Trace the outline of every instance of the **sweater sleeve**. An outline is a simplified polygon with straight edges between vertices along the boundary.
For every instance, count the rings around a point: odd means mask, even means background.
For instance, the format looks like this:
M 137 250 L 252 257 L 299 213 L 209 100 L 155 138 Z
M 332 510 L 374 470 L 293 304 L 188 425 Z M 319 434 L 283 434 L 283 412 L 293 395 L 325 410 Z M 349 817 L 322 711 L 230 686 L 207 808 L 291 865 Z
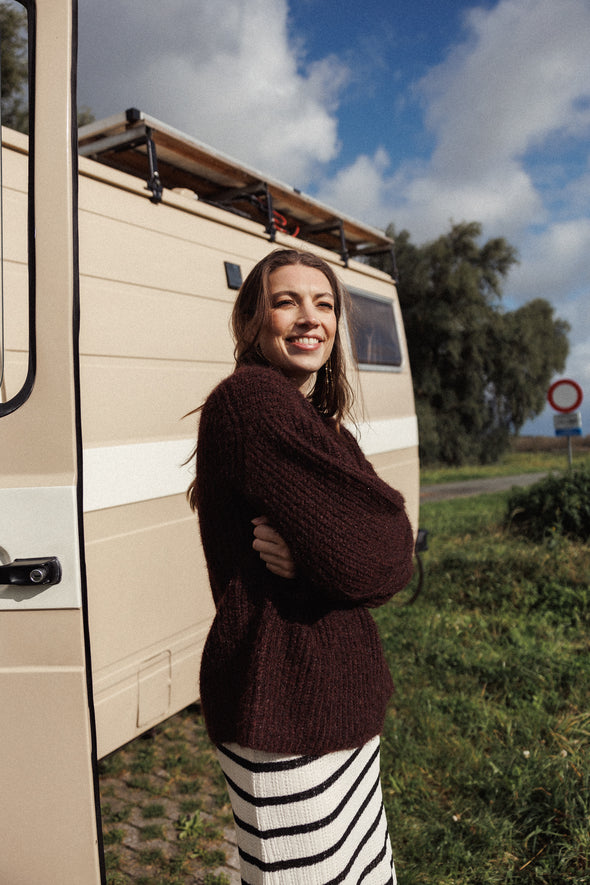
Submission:
M 270 369 L 251 369 L 234 375 L 224 389 L 225 413 L 229 420 L 228 434 L 238 434 L 239 442 L 231 468 L 235 482 L 285 539 L 298 566 L 321 591 L 345 604 L 380 605 L 405 586 L 412 573 L 413 537 L 402 496 L 379 478 L 360 451 L 350 452 L 351 439 L 341 442 L 333 428 L 328 426 L 290 381 Z

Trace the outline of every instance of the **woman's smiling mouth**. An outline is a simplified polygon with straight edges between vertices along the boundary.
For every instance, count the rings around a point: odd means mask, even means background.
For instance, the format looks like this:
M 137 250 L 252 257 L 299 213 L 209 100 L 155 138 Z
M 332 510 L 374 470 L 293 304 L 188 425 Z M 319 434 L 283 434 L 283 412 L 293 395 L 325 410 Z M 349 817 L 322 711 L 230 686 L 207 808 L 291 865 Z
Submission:
M 323 343 L 323 339 L 313 336 L 299 336 L 295 337 L 291 337 L 287 339 L 288 344 L 305 349 L 313 349 L 319 346 Z

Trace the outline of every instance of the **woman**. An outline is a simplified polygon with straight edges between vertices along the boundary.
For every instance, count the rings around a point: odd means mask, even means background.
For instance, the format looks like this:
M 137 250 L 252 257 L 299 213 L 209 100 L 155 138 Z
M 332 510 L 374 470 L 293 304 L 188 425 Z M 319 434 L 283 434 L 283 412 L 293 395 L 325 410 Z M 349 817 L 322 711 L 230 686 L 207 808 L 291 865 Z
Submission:
M 392 685 L 374 620 L 367 609 L 384 603 L 405 586 L 412 572 L 413 537 L 400 494 L 381 481 L 342 422 L 351 408 L 339 328 L 345 292 L 330 267 L 316 255 L 285 250 L 271 253 L 250 272 L 239 293 L 232 316 L 236 348 L 236 370 L 209 395 L 202 409 L 198 438 L 196 478 L 189 490 L 189 501 L 198 514 L 216 612 L 201 663 L 201 701 L 206 723 L 226 777 L 236 824 L 243 882 L 306 885 L 334 883 L 387 885 L 396 881 L 379 780 L 379 738 Z

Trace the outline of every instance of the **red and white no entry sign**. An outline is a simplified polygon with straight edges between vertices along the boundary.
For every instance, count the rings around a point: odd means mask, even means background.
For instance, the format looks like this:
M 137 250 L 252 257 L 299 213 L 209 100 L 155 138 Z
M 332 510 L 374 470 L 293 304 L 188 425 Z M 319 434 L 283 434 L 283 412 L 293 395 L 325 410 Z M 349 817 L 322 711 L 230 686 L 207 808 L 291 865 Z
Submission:
M 583 399 L 582 389 L 578 383 L 570 379 L 562 379 L 555 382 L 550 386 L 547 397 L 550 405 L 557 411 L 564 413 L 575 411 L 580 405 Z

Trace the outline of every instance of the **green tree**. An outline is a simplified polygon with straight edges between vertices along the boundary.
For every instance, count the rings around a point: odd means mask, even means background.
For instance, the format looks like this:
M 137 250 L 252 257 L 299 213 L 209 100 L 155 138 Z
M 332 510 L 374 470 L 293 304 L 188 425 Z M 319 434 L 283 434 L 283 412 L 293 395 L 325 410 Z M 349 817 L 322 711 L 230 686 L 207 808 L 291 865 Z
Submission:
M 23 7 L 15 3 L 3 2 L 0 5 L 0 42 L 1 64 L 1 102 L 2 124 L 11 128 L 28 133 L 28 55 L 27 14 Z
M 481 225 L 475 221 L 453 224 L 449 232 L 422 246 L 412 244 L 407 230 L 396 236 L 392 225 L 386 233 L 395 238 L 399 294 L 409 349 L 420 434 L 420 453 L 423 461 L 456 464 L 472 461 L 486 462 L 496 460 L 507 446 L 511 435 L 518 432 L 526 420 L 537 416 L 544 407 L 546 391 L 553 373 L 563 369 L 568 351 L 568 323 L 554 318 L 552 305 L 539 298 L 514 311 L 503 312 L 501 302 L 503 281 L 518 258 L 515 249 L 503 238 L 494 238 L 480 245 Z

